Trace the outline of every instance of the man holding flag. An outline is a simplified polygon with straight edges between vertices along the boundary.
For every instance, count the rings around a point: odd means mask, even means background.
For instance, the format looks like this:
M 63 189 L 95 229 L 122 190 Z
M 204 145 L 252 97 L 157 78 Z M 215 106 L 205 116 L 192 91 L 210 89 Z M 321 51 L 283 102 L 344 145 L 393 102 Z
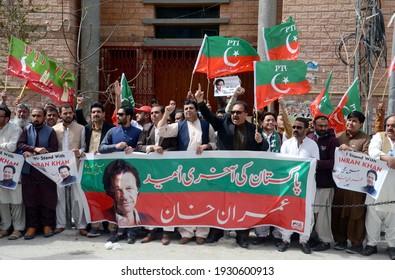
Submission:
M 261 129 L 250 123 L 246 120 L 248 113 L 248 107 L 246 103 L 242 101 L 236 101 L 231 110 L 230 114 L 226 113 L 223 117 L 218 117 L 212 114 L 207 107 L 204 101 L 204 96 L 199 83 L 199 87 L 195 94 L 195 98 L 199 105 L 199 109 L 204 117 L 213 127 L 218 134 L 217 139 L 217 146 L 219 150 L 242 150 L 267 151 L 269 147 L 268 142 L 263 140 Z M 236 230 L 236 241 L 239 246 L 243 248 L 249 248 L 249 240 L 248 240 L 250 229 L 245 229 L 243 230 Z M 219 240 L 223 235 L 223 230 L 212 228 L 211 227 L 210 234 L 207 239 L 207 243 L 213 243 Z M 235 90 L 244 92 L 244 88 L 239 87 Z

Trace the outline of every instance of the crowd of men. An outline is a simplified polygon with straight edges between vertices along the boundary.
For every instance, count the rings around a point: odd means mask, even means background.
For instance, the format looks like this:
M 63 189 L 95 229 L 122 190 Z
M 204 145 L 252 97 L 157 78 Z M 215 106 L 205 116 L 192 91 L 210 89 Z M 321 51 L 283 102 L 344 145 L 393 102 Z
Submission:
M 395 200 L 395 190 L 390 182 L 395 178 L 388 176 L 377 199 L 363 193 L 337 188 L 332 176 L 335 149 L 364 153 L 386 162 L 389 168 L 395 169 L 395 158 L 388 153 L 395 150 L 395 115 L 377 119 L 384 122 L 384 128 L 372 137 L 361 131 L 365 118 L 363 112 L 353 111 L 347 116 L 346 131 L 336 136 L 326 116 L 320 115 L 311 120 L 299 116 L 291 123 L 282 99 L 279 100 L 281 115 L 266 111 L 258 116 L 259 126 L 248 121 L 249 105 L 237 99 L 245 92 L 240 86 L 224 107 L 214 113 L 205 101 L 203 92 L 199 88 L 195 94 L 189 93 L 182 109 L 177 109 L 173 99 L 167 107 L 157 103 L 134 109 L 116 104 L 116 125 L 105 121 L 105 108 L 100 102 L 93 102 L 90 106 L 90 119 L 88 123 L 83 114 L 83 98 L 78 98 L 76 109 L 66 103 L 58 107 L 49 103 L 42 107 L 29 108 L 26 104 L 18 104 L 15 109 L 15 118 L 5 104 L 0 105 L 0 150 L 22 154 L 26 158 L 33 155 L 62 151 L 73 151 L 76 158 L 84 157 L 86 153 L 111 153 L 122 152 L 128 154 L 135 152 L 162 154 L 166 151 L 195 151 L 197 155 L 214 150 L 238 150 L 265 151 L 317 159 L 316 180 L 316 192 L 311 223 L 313 231 L 309 234 L 296 234 L 291 231 L 263 225 L 254 229 L 236 230 L 236 243 L 243 248 L 248 248 L 250 243 L 250 232 L 255 231 L 254 245 L 264 244 L 269 238 L 274 239 L 278 251 L 284 252 L 290 247 L 292 237 L 298 238 L 301 251 L 306 254 L 330 249 L 333 243 L 333 249 L 366 256 L 377 253 L 377 245 L 381 240 L 381 232 L 385 233 L 390 259 L 395 260 L 395 205 L 375 203 Z M 61 187 L 25 162 L 21 177 L 15 188 L 0 187 L 0 237 L 14 240 L 23 237 L 26 241 L 41 233 L 47 238 L 60 233 L 67 227 L 65 206 L 67 190 L 71 195 L 71 212 L 74 223 L 80 234 L 91 238 L 101 235 L 104 227 L 110 233 L 109 241 L 116 242 L 125 239 L 127 243 L 134 244 L 142 231 L 145 235 L 140 241 L 144 243 L 154 241 L 160 233 L 162 245 L 168 245 L 171 241 L 171 232 L 178 231 L 180 235 L 179 244 L 186 244 L 194 240 L 197 244 L 214 243 L 224 236 L 224 231 L 217 228 L 200 227 L 158 228 L 121 227 L 121 223 L 127 223 L 127 218 L 112 222 L 88 222 L 82 206 L 85 196 L 79 184 L 71 181 L 67 183 L 68 188 Z M 16 170 L 4 165 L 3 176 L 4 186 L 8 186 L 10 177 Z M 69 180 L 67 167 L 61 166 L 58 171 L 65 173 L 65 180 Z M 115 197 L 115 193 L 108 186 L 104 186 L 108 194 Z M 118 83 L 115 90 L 119 99 L 120 91 Z M 317 207 L 324 204 L 330 207 Z

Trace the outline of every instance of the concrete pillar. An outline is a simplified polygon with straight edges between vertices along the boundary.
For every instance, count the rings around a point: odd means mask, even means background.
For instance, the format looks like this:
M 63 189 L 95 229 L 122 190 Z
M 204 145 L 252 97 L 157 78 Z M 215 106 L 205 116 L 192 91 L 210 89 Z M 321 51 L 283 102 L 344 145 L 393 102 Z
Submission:
M 395 113 L 395 73 L 394 73 L 390 76 L 389 87 L 388 104 L 387 113 L 388 117 L 390 115 L 394 115 Z M 387 27 L 391 26 L 392 24 L 393 31 L 392 46 L 392 52 L 391 57 L 389 61 L 392 61 L 392 59 L 395 55 L 395 25 L 393 21 L 394 16 L 395 18 L 395 13 L 391 18 L 390 23 L 391 25 L 390 25 Z
M 257 51 L 262 61 L 266 60 L 266 57 L 264 49 L 262 29 L 264 27 L 271 27 L 277 24 L 277 0 L 259 0 L 258 15 L 258 38 Z M 268 110 L 274 112 L 274 103 L 268 105 Z
M 80 65 L 80 88 L 81 92 L 90 92 L 88 96 L 90 97 L 89 102 L 98 100 L 99 80 L 99 74 L 98 70 L 100 66 L 100 50 L 98 50 L 100 43 L 100 4 L 94 0 L 82 0 L 82 10 L 86 10 L 86 15 L 82 23 L 82 26 L 79 51 L 79 56 L 82 61 Z M 86 59 L 89 55 L 90 57 Z

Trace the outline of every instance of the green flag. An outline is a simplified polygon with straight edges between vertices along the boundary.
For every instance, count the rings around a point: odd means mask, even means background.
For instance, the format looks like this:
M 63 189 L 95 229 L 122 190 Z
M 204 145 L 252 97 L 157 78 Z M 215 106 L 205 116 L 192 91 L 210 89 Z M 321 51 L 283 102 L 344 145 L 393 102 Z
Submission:
M 358 85 L 359 83 L 358 78 L 356 78 L 345 94 L 344 94 L 337 107 L 331 114 L 329 117 L 330 122 L 330 126 L 334 128 L 337 134 L 338 133 L 346 130 L 346 119 L 349 113 L 353 111 L 357 111 L 362 112 L 359 95 L 359 90 Z
M 26 80 L 27 87 L 41 94 L 45 95 L 53 100 L 57 103 L 68 103 L 72 104 L 74 101 L 74 85 L 75 77 L 71 72 L 64 68 L 55 61 L 49 58 L 42 53 L 36 50 L 17 38 L 12 36 L 10 43 L 10 49 L 8 57 L 7 75 L 19 77 Z
M 125 74 L 123 72 L 121 79 L 121 91 L 122 89 L 121 96 L 121 100 L 122 106 L 128 106 L 134 109 L 135 105 L 135 104 L 131 88 L 130 87 L 126 78 Z
M 330 101 L 329 90 L 332 77 L 332 71 L 331 71 L 328 77 L 325 87 L 310 106 L 310 110 L 313 117 L 315 117 L 319 115 L 324 115 L 328 116 L 332 113 L 335 108 Z
M 263 40 L 265 48 L 267 60 L 298 60 L 299 48 L 298 35 L 296 26 L 291 16 L 287 21 L 275 26 L 268 28 L 263 28 Z

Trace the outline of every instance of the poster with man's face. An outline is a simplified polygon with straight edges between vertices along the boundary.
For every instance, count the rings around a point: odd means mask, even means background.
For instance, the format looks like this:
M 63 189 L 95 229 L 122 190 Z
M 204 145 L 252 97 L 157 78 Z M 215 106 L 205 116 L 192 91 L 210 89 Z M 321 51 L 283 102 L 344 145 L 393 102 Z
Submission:
M 77 183 L 79 181 L 77 177 L 77 169 L 75 157 L 74 152 L 70 151 L 66 151 L 64 152 L 60 152 L 36 155 L 26 158 L 26 161 L 31 165 L 49 178 L 56 183 L 59 187 L 63 187 Z
M 230 76 L 226 77 L 220 77 L 215 79 L 214 82 L 214 96 L 218 97 L 223 96 L 232 96 L 236 88 L 240 86 L 241 82 L 240 83 L 240 78 L 237 76 Z
M 335 162 L 333 178 L 337 186 L 344 189 L 365 193 L 376 199 L 378 196 L 388 172 L 388 168 L 384 162 L 370 157 L 366 154 L 347 151 L 340 151 L 338 148 L 335 153 Z
M 20 177 L 21 172 L 24 161 L 24 159 L 22 155 L 11 153 L 4 151 L 0 151 L 0 187 L 11 190 L 15 190 Z

